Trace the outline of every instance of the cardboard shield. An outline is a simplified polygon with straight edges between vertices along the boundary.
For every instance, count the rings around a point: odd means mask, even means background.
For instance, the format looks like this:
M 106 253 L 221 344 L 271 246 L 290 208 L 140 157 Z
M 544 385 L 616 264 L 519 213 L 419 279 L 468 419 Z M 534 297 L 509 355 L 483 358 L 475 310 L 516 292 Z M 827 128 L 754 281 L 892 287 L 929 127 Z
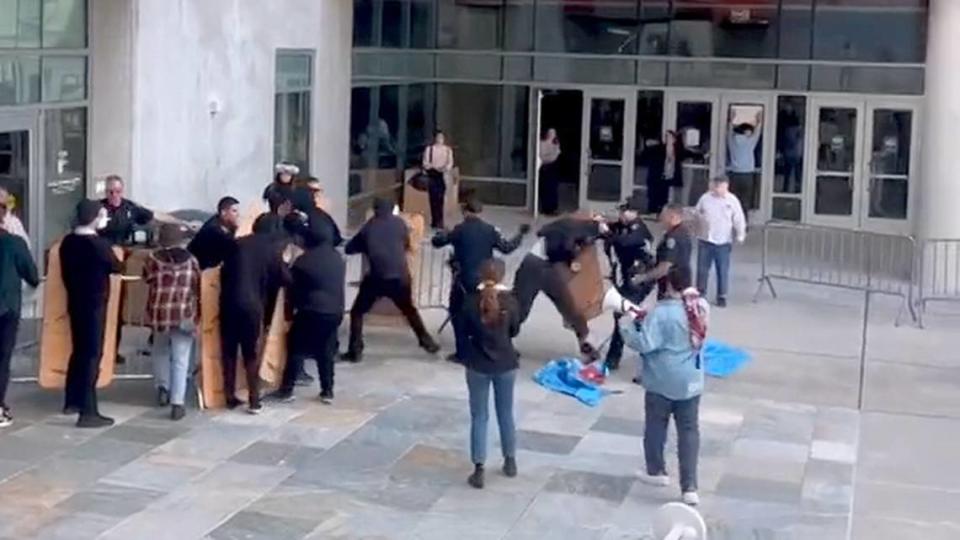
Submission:
M 40 367 L 38 379 L 41 387 L 47 389 L 61 389 L 65 387 L 66 377 L 70 357 L 72 353 L 72 340 L 69 316 L 67 309 L 67 295 L 63 279 L 63 269 L 60 262 L 60 241 L 56 241 L 49 251 L 47 261 L 47 276 L 44 287 L 43 316 L 40 344 Z M 119 322 L 121 277 L 113 274 L 110 278 L 110 286 L 105 319 L 104 337 L 97 388 L 107 387 L 113 380 L 117 350 L 116 333 Z M 122 262 L 124 255 L 122 249 L 113 247 L 115 253 Z

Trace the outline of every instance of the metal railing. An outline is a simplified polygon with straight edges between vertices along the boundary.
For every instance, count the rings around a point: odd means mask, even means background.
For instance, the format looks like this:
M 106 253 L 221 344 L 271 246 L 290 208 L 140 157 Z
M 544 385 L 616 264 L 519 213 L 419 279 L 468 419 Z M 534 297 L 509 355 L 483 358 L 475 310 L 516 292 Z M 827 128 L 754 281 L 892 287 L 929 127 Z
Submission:
M 421 243 L 419 254 L 419 264 L 416 273 L 416 286 L 414 290 L 415 298 L 415 305 L 420 309 L 447 309 L 451 288 L 455 286 L 449 261 L 452 256 L 452 249 L 448 247 L 440 248 L 435 248 L 428 239 Z
M 769 222 L 763 229 L 761 275 L 753 301 L 758 300 L 765 285 L 776 299 L 777 294 L 772 282 L 776 279 L 896 296 L 902 298 L 902 304 L 895 323 L 900 323 L 903 313 L 908 311 L 913 321 L 918 321 L 913 302 L 916 266 L 917 242 L 913 237 L 825 227 Z
M 960 239 L 928 239 L 923 241 L 918 252 L 918 278 L 917 293 L 918 321 L 920 328 L 924 326 L 924 316 L 928 302 L 949 302 L 960 303 Z

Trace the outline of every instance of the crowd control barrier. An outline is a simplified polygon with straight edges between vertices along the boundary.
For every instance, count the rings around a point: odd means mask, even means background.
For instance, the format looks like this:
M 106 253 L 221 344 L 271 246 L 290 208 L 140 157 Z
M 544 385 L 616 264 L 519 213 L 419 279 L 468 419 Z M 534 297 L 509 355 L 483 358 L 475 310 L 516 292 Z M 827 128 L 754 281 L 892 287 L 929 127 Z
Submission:
M 763 229 L 761 273 L 754 301 L 758 300 L 765 286 L 776 299 L 777 295 L 773 280 L 791 281 L 901 297 L 902 304 L 895 323 L 900 324 L 903 313 L 908 312 L 914 322 L 918 320 L 914 304 L 914 292 L 917 244 L 913 237 L 835 228 L 770 222 Z
M 923 319 L 928 302 L 949 302 L 960 303 L 960 239 L 929 239 L 922 242 L 918 255 L 918 275 L 917 298 L 919 325 L 923 327 Z

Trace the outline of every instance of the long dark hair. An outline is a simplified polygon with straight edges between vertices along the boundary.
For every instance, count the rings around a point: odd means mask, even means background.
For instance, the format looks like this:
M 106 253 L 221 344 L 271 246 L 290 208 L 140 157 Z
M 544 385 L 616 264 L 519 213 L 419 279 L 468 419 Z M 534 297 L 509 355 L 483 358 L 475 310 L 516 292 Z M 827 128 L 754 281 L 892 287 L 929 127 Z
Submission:
M 493 258 L 482 262 L 480 270 L 481 286 L 479 303 L 480 315 L 482 323 L 487 326 L 495 326 L 502 322 L 504 314 L 500 304 L 499 291 L 496 286 L 502 282 L 505 274 L 505 263 L 499 259 Z

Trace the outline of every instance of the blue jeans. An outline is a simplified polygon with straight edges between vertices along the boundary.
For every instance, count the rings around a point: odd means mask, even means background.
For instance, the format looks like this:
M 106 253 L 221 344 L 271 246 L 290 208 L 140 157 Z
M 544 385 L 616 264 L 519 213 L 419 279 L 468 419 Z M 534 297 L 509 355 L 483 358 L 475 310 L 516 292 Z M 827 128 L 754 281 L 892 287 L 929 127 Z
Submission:
M 672 414 L 676 425 L 680 481 L 682 492 L 697 491 L 697 468 L 700 442 L 698 422 L 700 395 L 686 400 L 671 400 L 657 393 L 645 392 L 645 416 L 644 449 L 647 473 L 651 475 L 666 475 L 667 471 L 664 456 L 664 451 L 669 421 Z
M 732 244 L 717 245 L 700 239 L 698 247 L 697 279 L 697 288 L 704 297 L 707 293 L 709 279 L 710 267 L 715 265 L 717 276 L 717 298 L 726 298 L 729 282 L 729 272 Z
M 486 460 L 487 444 L 487 434 L 489 395 L 491 385 L 494 392 L 494 401 L 500 433 L 501 447 L 504 458 L 516 456 L 516 432 L 513 413 L 514 389 L 517 370 L 512 370 L 501 374 L 489 375 L 469 369 L 465 370 L 469 396 L 469 403 L 471 418 L 471 459 L 474 464 L 484 464 Z
M 177 329 L 172 329 L 165 332 L 155 332 L 153 349 L 151 354 L 154 368 L 155 386 L 168 389 L 172 405 L 183 405 L 185 400 L 186 388 L 194 345 L 194 333 Z

